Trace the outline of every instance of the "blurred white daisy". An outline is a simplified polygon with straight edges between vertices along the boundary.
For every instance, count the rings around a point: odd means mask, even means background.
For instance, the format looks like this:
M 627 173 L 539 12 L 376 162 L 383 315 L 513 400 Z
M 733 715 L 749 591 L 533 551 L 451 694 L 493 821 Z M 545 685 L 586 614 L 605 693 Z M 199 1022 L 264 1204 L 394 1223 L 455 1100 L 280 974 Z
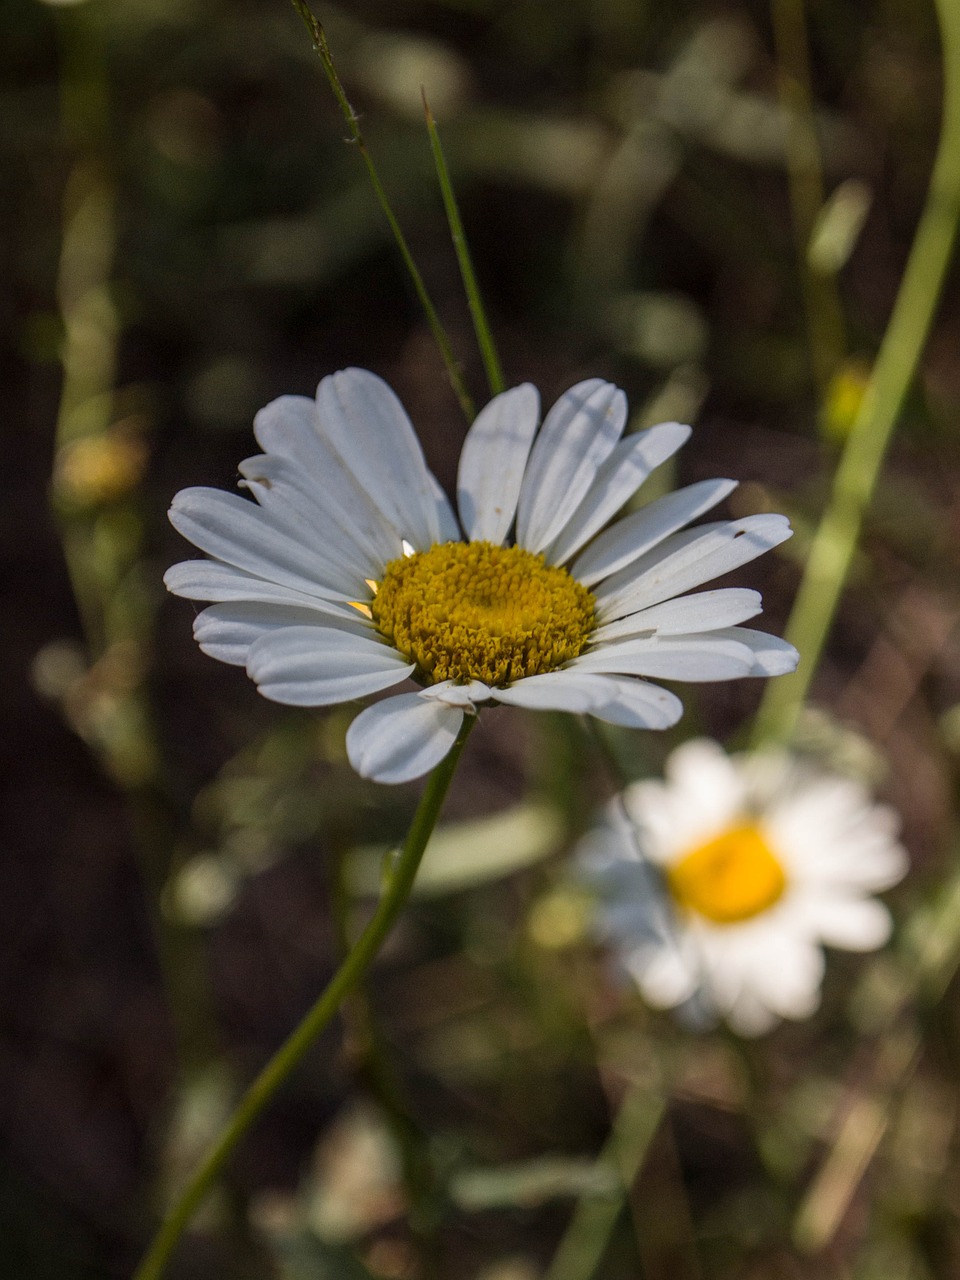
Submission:
M 791 535 L 785 517 L 766 514 L 683 529 L 731 493 L 735 482 L 711 479 L 670 494 L 606 527 L 648 475 L 686 441 L 691 428 L 670 422 L 622 438 L 628 411 L 623 391 L 596 378 L 581 382 L 562 395 L 539 428 L 539 393 L 527 383 L 498 395 L 482 410 L 467 434 L 460 459 L 457 493 L 459 521 L 425 460 L 409 418 L 391 388 L 371 372 L 351 368 L 322 379 L 315 399 L 283 396 L 258 413 L 253 431 L 264 452 L 239 466 L 255 502 L 216 489 L 192 487 L 177 494 L 169 515 L 174 526 L 212 559 L 181 562 L 164 579 L 175 594 L 213 603 L 196 617 L 194 634 L 205 653 L 245 667 L 266 698 L 308 707 L 339 703 L 399 686 L 410 677 L 421 687 L 377 702 L 355 718 L 346 736 L 349 759 L 363 776 L 396 783 L 427 773 L 450 750 L 465 716 L 485 702 L 585 713 L 625 726 L 663 729 L 683 713 L 680 700 L 645 677 L 700 681 L 780 674 L 796 667 L 796 651 L 780 639 L 738 625 L 761 611 L 759 594 L 738 587 L 681 595 L 751 560 Z
M 675 750 L 667 760 L 665 781 L 635 782 L 608 806 L 603 822 L 582 841 L 581 868 L 599 894 L 598 929 L 651 1006 L 680 1007 L 694 1024 L 709 1025 L 722 1018 L 740 1035 L 760 1035 L 782 1018 L 803 1019 L 818 1008 L 824 965 L 823 944 L 855 951 L 874 950 L 888 939 L 892 922 L 885 906 L 869 896 L 897 884 L 907 869 L 907 855 L 897 839 L 899 823 L 895 810 L 875 804 L 864 787 L 850 778 L 819 772 L 782 751 L 729 756 L 713 741 L 696 739 Z

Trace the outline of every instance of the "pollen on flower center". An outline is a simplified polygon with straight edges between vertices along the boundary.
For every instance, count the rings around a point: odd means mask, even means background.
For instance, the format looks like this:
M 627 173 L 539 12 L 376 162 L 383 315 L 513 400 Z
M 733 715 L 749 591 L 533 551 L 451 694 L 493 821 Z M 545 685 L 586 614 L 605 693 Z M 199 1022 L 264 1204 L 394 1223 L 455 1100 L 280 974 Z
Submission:
M 595 624 L 595 602 L 591 593 L 562 568 L 545 564 L 544 557 L 515 546 L 504 547 L 488 542 L 448 542 L 389 562 L 370 607 L 373 619 L 382 635 L 404 656 L 417 663 L 419 676 L 431 683 L 450 680 L 463 684 L 476 679 L 494 687 L 557 668 L 579 654 Z
M 761 913 L 778 901 L 786 887 L 786 876 L 779 861 L 756 826 L 741 825 L 690 851 L 667 871 L 669 889 L 678 904 L 718 924 L 738 923 Z

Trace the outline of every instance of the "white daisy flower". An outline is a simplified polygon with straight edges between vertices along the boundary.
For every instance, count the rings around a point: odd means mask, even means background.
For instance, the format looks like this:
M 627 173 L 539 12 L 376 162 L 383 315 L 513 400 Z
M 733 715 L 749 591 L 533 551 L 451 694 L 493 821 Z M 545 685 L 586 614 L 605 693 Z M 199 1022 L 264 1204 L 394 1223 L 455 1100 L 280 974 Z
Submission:
M 351 368 L 322 379 L 315 399 L 284 395 L 258 413 L 253 431 L 264 452 L 239 468 L 255 501 L 206 487 L 179 492 L 169 512 L 173 526 L 211 558 L 175 564 L 164 577 L 172 593 L 213 603 L 196 617 L 194 633 L 204 653 L 245 667 L 266 698 L 309 707 L 343 702 L 415 681 L 420 687 L 379 701 L 355 718 L 346 737 L 350 761 L 363 776 L 395 784 L 425 774 L 449 752 L 465 716 L 485 702 L 586 713 L 623 726 L 663 729 L 681 717 L 681 702 L 646 677 L 700 681 L 780 674 L 796 667 L 796 650 L 778 638 L 739 626 L 761 610 L 759 594 L 735 587 L 683 595 L 784 541 L 791 533 L 785 517 L 766 514 L 683 529 L 729 494 L 735 482 L 720 479 L 693 484 L 607 526 L 648 475 L 688 439 L 690 427 L 668 422 L 622 438 L 628 411 L 623 391 L 596 378 L 581 382 L 562 395 L 539 427 L 539 393 L 527 383 L 498 395 L 480 412 L 464 441 L 458 476 L 459 521 L 427 465 L 410 420 L 392 389 L 371 372 Z
M 580 847 L 581 868 L 600 894 L 598 926 L 649 1004 L 661 1008 L 681 1006 L 692 1021 L 706 1026 L 724 1018 L 736 1032 L 750 1037 L 768 1031 L 779 1018 L 803 1019 L 818 1008 L 824 965 L 823 944 L 860 952 L 879 948 L 888 938 L 892 922 L 885 906 L 869 896 L 895 885 L 907 871 L 907 855 L 897 839 L 899 821 L 893 809 L 873 803 L 865 787 L 846 777 L 818 772 L 782 751 L 730 757 L 713 741 L 696 739 L 675 750 L 667 760 L 665 780 L 634 783 L 609 805 L 603 823 L 586 837 Z

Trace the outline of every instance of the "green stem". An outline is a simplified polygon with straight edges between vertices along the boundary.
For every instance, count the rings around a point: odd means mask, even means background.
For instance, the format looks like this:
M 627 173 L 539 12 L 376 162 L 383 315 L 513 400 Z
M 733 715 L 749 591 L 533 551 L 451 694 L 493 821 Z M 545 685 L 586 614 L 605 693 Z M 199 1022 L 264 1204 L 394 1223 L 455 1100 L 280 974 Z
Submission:
M 325 31 L 305 0 L 291 0 L 294 8 L 305 24 L 351 135 L 365 164 L 375 195 L 388 223 L 446 368 L 451 384 L 469 424 L 477 412 L 450 344 L 394 212 L 361 132 L 358 117 L 347 97 L 334 63 Z
M 404 1182 L 410 1207 L 409 1222 L 413 1234 L 419 1238 L 426 1253 L 432 1250 L 438 1217 L 436 1210 L 435 1177 L 426 1140 L 406 1106 L 396 1074 L 388 1057 L 365 982 L 361 981 L 353 995 L 343 1004 L 342 1013 L 347 1033 L 348 1056 L 354 1061 L 356 1074 L 379 1105 L 388 1124 L 400 1155 Z M 334 917 L 340 956 L 344 960 L 351 951 L 350 897 L 347 881 L 347 842 L 338 838 L 333 879 Z
M 629 1190 L 640 1171 L 648 1149 L 665 1111 L 665 1102 L 659 1092 L 644 1085 L 632 1088 L 621 1105 L 610 1136 L 599 1158 L 599 1164 L 612 1169 L 619 1183 L 618 1189 L 606 1195 L 585 1194 L 578 1204 L 543 1280 L 588 1280 L 597 1273 L 618 1218 L 624 1207 Z
M 422 856 L 432 833 L 467 736 L 476 720 L 468 715 L 465 719 L 452 750 L 431 774 L 388 883 L 374 915 L 316 1003 L 247 1090 L 221 1134 L 164 1221 L 135 1274 L 133 1280 L 159 1280 L 174 1249 L 193 1216 L 216 1181 L 231 1153 L 333 1018 L 345 998 L 358 986 L 390 931 L 411 890 Z
M 486 315 L 470 254 L 469 247 L 433 114 L 423 90 L 424 113 L 436 170 L 450 230 L 489 387 L 492 395 L 498 395 L 506 388 L 496 347 Z
M 843 452 L 834 480 L 830 502 L 816 533 L 785 636 L 802 654 L 798 671 L 768 684 L 754 727 L 754 744 L 771 739 L 785 740 L 792 734 L 831 626 L 888 445 L 924 348 L 953 249 L 960 212 L 960 1 L 936 0 L 943 48 L 944 104 L 942 129 L 927 199 L 894 308 L 862 403 Z
M 778 82 L 780 102 L 786 118 L 786 158 L 793 226 L 796 240 L 797 257 L 809 333 L 811 362 L 821 401 L 825 401 L 831 379 L 844 354 L 845 343 L 843 314 L 835 277 L 818 273 L 809 263 L 808 252 L 812 235 L 824 203 L 824 183 L 811 94 L 808 43 L 803 0 L 772 0 L 771 13 L 779 66 Z

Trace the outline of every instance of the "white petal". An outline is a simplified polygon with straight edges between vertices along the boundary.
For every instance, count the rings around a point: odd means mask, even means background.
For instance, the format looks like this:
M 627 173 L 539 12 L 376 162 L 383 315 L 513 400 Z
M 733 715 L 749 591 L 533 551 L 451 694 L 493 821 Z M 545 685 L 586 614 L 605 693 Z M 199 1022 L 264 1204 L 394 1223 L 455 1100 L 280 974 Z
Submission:
M 330 478 L 325 474 L 326 454 L 321 445 L 317 434 L 315 401 L 305 396 L 285 395 L 275 399 L 258 412 L 254 421 L 254 435 L 264 451 L 291 459 L 321 482 Z
M 669 421 L 621 440 L 597 472 L 594 482 L 564 530 L 551 544 L 546 553 L 548 563 L 561 564 L 573 555 L 610 520 L 640 487 L 654 469 L 677 451 L 691 435 L 691 427 Z
M 820 1004 L 820 991 L 825 965 L 824 957 L 820 947 L 806 940 L 771 931 L 765 935 L 757 947 L 754 961 L 744 983 L 774 1012 L 784 1018 L 801 1019 L 812 1016 Z
M 814 900 L 804 907 L 804 920 L 820 939 L 829 946 L 855 951 L 870 951 L 883 946 L 889 938 L 892 930 L 891 916 L 884 904 L 872 899 L 837 899 Z
M 628 566 L 683 527 L 704 514 L 729 494 L 737 486 L 733 480 L 717 479 L 697 483 L 664 496 L 626 517 L 607 530 L 577 559 L 572 567 L 573 576 L 588 587 Z
M 441 519 L 438 513 L 438 489 L 426 466 L 423 453 L 408 415 L 392 389 L 381 379 L 367 370 L 350 368 L 324 378 L 317 389 L 317 405 L 321 431 L 402 536 L 420 551 L 441 540 Z
M 467 434 L 461 453 L 458 475 L 457 501 L 464 530 L 469 540 L 484 540 L 499 545 L 503 543 L 513 522 L 527 459 L 539 419 L 539 393 L 531 384 L 526 383 L 498 395 L 482 409 Z
M 732 626 L 716 631 L 714 635 L 734 641 L 749 648 L 753 655 L 753 664 L 748 674 L 753 677 L 777 676 L 794 672 L 801 656 L 791 644 L 777 636 L 747 628 Z
M 450 706 L 458 706 L 464 708 L 472 708 L 476 703 L 489 700 L 492 695 L 490 687 L 480 680 L 473 680 L 463 685 L 450 681 L 444 681 L 421 690 L 419 696 L 426 699 L 433 699 Z
M 576 851 L 576 864 L 578 872 L 588 884 L 602 887 L 608 883 L 608 877 L 614 877 L 615 892 L 611 895 L 614 905 L 620 904 L 625 896 L 618 889 L 625 878 L 628 883 L 638 880 L 645 888 L 650 872 L 641 861 L 635 839 L 631 840 L 626 823 L 606 820 L 606 814 L 605 819 L 587 831 L 578 843 Z M 644 916 L 647 893 L 637 894 L 637 915 Z
M 728 794 L 733 790 L 741 791 L 737 768 L 734 762 L 719 744 L 708 738 L 695 738 L 687 741 L 671 753 L 665 765 L 665 774 L 668 781 L 678 792 L 684 791 L 699 792 L 702 779 L 709 778 L 708 792 L 711 797 L 721 793 Z
M 462 541 L 462 531 L 445 492 L 437 479 L 430 472 L 430 480 L 434 495 L 435 509 L 439 532 L 438 537 L 439 542 L 449 542 Z
M 889 808 L 873 804 L 865 788 L 851 779 L 828 775 L 813 777 L 795 774 L 794 789 L 771 799 L 764 817 L 765 825 L 786 859 L 793 877 L 806 883 L 877 891 L 890 887 L 904 875 L 907 865 L 907 855 L 897 839 L 899 817 Z
M 604 582 L 594 593 L 599 605 L 599 620 L 603 622 L 624 616 L 683 593 L 710 579 L 726 573 L 753 559 L 789 538 L 793 532 L 784 516 L 773 514 L 764 514 L 727 522 L 720 522 L 674 535 L 639 561 Z
M 776 1025 L 779 1019 L 751 989 L 745 989 L 738 993 L 726 1014 L 726 1019 L 732 1030 L 742 1037 L 753 1039 L 770 1032 Z
M 170 521 L 181 534 L 201 549 L 217 559 L 265 579 L 316 596 L 344 600 L 355 599 L 361 586 L 353 576 L 320 559 L 315 551 L 279 528 L 269 515 L 254 503 L 236 495 L 209 488 L 193 488 L 178 492 L 169 511 Z
M 687 812 L 675 804 L 671 789 L 658 781 L 647 780 L 628 785 L 621 794 L 621 802 L 634 830 L 641 834 L 645 856 L 657 865 L 666 865 L 673 861 L 677 848 L 686 849 L 690 843 L 684 833 L 677 834 L 677 815 Z
M 366 578 L 379 578 L 386 561 L 378 547 L 366 538 L 353 521 L 345 527 L 326 500 L 331 480 L 326 481 L 322 488 L 289 459 L 274 455 L 262 454 L 242 461 L 238 469 L 245 479 L 239 483 L 252 493 L 261 507 L 293 537 L 314 549 L 317 554 L 345 569 L 360 581 Z
M 666 784 L 652 780 L 631 784 L 624 792 L 624 803 L 630 818 L 651 838 L 651 853 L 658 861 L 669 862 L 725 829 L 743 809 L 745 789 L 740 773 L 728 755 L 713 740 L 693 739 L 683 744 L 669 756 L 665 766 Z
M 607 943 L 631 949 L 635 961 L 646 960 L 652 950 L 663 943 L 664 935 L 652 913 L 645 910 L 645 894 L 656 893 L 656 886 L 651 886 L 649 870 L 642 862 L 621 860 L 617 863 L 597 866 L 585 863 L 580 872 L 585 884 L 603 898 L 598 904 L 592 932 Z
M 664 728 L 675 722 L 682 712 L 682 706 L 673 695 L 654 686 L 593 673 L 580 673 L 568 670 L 552 672 L 526 678 L 508 688 L 492 690 L 492 696 L 502 703 L 537 710 L 554 710 L 591 714 L 603 720 L 633 727 Z
M 818 859 L 812 875 L 819 883 L 832 885 L 838 888 L 851 888 L 871 893 L 883 892 L 897 884 L 905 876 L 910 861 L 903 847 L 884 840 L 868 844 L 865 840 L 858 843 L 855 837 L 851 837 L 849 844 L 830 841 L 830 851 L 836 855 L 833 859 Z M 809 847 L 809 831 L 806 842 Z M 814 862 L 808 855 L 808 863 Z
M 879 834 L 872 837 L 853 827 L 846 830 L 834 828 L 828 814 L 818 813 L 815 805 L 764 814 L 763 825 L 788 868 L 792 879 L 808 886 L 841 892 L 872 893 L 888 890 L 902 879 L 908 867 L 906 851 L 888 836 Z
M 352 723 L 347 733 L 346 742 L 349 761 L 361 776 L 383 783 L 402 783 L 426 774 L 447 755 L 453 745 L 463 720 L 463 709 L 421 698 L 420 693 L 407 693 L 388 698 L 366 709 Z
M 308 608 L 326 617 L 340 619 L 346 622 L 362 621 L 362 614 L 349 604 L 327 599 L 252 576 L 241 569 L 210 559 L 199 559 L 177 563 L 165 572 L 163 582 L 173 594 L 190 599 L 219 602 L 254 602 Z
M 493 690 L 493 697 L 501 703 L 523 707 L 534 710 L 556 710 L 580 713 L 589 712 L 593 706 L 606 700 L 606 687 L 600 683 L 604 677 L 590 674 L 578 675 L 569 672 L 557 671 L 528 677 L 507 688 Z
M 710 1002 L 721 1016 L 725 1016 L 733 1006 L 744 989 L 744 970 L 749 968 L 750 958 L 747 931 L 741 927 L 707 928 L 695 916 L 685 921 L 695 948 L 702 982 Z
M 629 678 L 606 677 L 616 690 L 615 696 L 601 707 L 593 709 L 591 714 L 606 722 L 627 727 L 660 730 L 670 727 L 680 719 L 683 713 L 683 704 L 674 694 L 658 686 L 639 679 Z
M 272 700 L 290 705 L 317 706 L 346 701 L 399 684 L 412 673 L 416 664 L 407 664 L 395 650 L 373 639 L 327 628 L 297 626 L 266 634 L 251 647 L 247 662 L 247 671 L 257 684 L 262 694 Z
M 254 421 L 254 435 L 265 452 L 289 460 L 303 474 L 304 484 L 322 493 L 324 505 L 345 529 L 349 529 L 357 543 L 369 550 L 375 559 L 385 563 L 401 554 L 401 533 L 378 507 L 373 496 L 365 489 L 327 439 L 321 438 L 316 400 L 298 396 L 282 396 L 258 411 Z
M 762 609 L 760 593 L 742 588 L 723 588 L 668 600 L 598 628 L 591 634 L 591 645 L 651 632 L 661 636 L 694 634 L 733 626 L 757 615 Z
M 357 635 L 364 635 L 365 629 L 358 615 L 356 622 L 333 619 L 316 609 L 241 601 L 233 603 L 217 603 L 202 611 L 194 620 L 193 633 L 202 651 L 218 660 L 237 665 L 246 665 L 251 645 L 264 635 L 286 628 L 307 626 L 344 630 Z
M 645 999 L 652 1007 L 661 1009 L 674 1007 L 690 998 L 699 984 L 699 974 L 697 965 L 676 946 L 667 944 L 655 952 L 646 954 L 642 960 L 627 958 L 626 966 L 634 975 Z
M 516 542 L 531 552 L 540 552 L 559 535 L 589 489 L 599 468 L 612 451 L 624 428 L 627 412 L 625 394 L 613 385 L 591 378 L 566 391 L 546 416 L 530 456 L 518 502 Z
M 647 637 L 599 646 L 573 660 L 567 669 L 570 673 L 584 671 L 634 675 L 699 682 L 740 678 L 750 673 L 754 660 L 750 649 L 734 640 L 714 637 L 710 632 L 701 636 L 685 637 Z

